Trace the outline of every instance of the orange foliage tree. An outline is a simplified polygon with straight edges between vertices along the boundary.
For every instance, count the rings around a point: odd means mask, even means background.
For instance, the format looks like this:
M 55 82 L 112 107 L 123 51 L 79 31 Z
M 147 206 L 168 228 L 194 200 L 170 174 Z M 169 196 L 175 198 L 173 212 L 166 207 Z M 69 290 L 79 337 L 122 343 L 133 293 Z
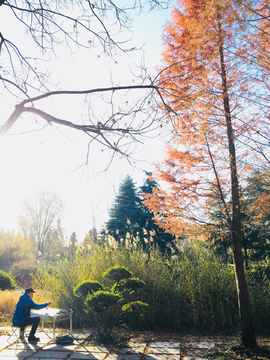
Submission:
M 173 10 L 171 22 L 166 25 L 163 38 L 165 46 L 163 54 L 164 69 L 160 70 L 159 85 L 172 110 L 164 109 L 166 120 L 171 119 L 173 124 L 172 138 L 166 149 L 167 158 L 157 166 L 156 180 L 167 183 L 166 190 L 156 190 L 151 194 L 145 194 L 145 205 L 151 209 L 159 226 L 180 236 L 184 231 L 189 234 L 194 234 L 194 227 L 200 224 L 206 224 L 209 229 L 214 230 L 213 213 L 217 209 L 212 207 L 213 201 L 218 205 L 225 226 L 231 237 L 239 305 L 242 327 L 242 343 L 248 347 L 257 347 L 250 310 L 241 249 L 242 236 L 240 206 L 240 189 L 239 180 L 244 181 L 255 162 L 267 163 L 268 159 L 265 147 L 269 130 L 267 112 L 268 83 L 263 77 L 267 70 L 261 63 L 260 49 L 253 40 L 265 35 L 267 24 L 264 20 L 266 9 L 260 2 L 251 4 L 247 1 L 219 0 L 178 0 L 178 7 Z M 259 19 L 264 27 L 254 26 L 255 15 L 258 10 L 262 15 Z

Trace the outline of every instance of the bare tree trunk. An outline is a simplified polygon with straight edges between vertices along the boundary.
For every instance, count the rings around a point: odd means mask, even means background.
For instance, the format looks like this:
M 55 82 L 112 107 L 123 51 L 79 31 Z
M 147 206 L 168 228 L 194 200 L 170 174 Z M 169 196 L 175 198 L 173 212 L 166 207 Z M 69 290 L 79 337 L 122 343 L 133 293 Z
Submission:
M 242 235 L 241 224 L 240 202 L 239 189 L 237 174 L 236 159 L 233 130 L 231 121 L 231 117 L 226 77 L 226 72 L 224 60 L 222 34 L 220 22 L 218 18 L 219 36 L 219 48 L 222 80 L 224 109 L 226 121 L 230 160 L 231 182 L 233 212 L 232 217 L 232 238 L 233 256 L 235 273 L 237 289 L 239 310 L 240 314 L 242 330 L 242 342 L 245 347 L 253 348 L 257 347 L 252 317 L 249 305 L 248 292 L 244 269 L 241 246 Z

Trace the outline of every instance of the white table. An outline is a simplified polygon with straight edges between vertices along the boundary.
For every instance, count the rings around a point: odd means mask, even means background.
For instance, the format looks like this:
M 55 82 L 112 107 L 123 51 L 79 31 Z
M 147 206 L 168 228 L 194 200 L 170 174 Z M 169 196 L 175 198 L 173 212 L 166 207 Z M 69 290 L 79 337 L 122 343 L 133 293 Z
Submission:
M 32 317 L 39 316 L 42 322 L 42 331 L 44 328 L 44 322 L 48 320 L 48 318 L 52 319 L 53 321 L 53 340 L 55 340 L 55 324 L 61 321 L 68 320 L 69 318 L 70 324 L 70 335 L 72 335 L 72 319 L 73 311 L 71 310 L 68 312 L 61 312 L 60 313 L 61 309 L 47 308 L 42 308 L 44 309 L 36 310 L 31 310 L 30 316 Z

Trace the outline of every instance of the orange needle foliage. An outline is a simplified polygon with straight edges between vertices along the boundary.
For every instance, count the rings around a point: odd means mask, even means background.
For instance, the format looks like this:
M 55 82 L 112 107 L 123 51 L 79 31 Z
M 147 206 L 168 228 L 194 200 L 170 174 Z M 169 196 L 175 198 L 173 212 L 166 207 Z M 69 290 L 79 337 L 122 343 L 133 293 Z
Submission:
M 268 110 L 268 83 L 260 81 L 266 70 L 260 63 L 262 48 L 257 47 L 258 37 L 260 33 L 266 44 L 266 27 L 270 25 L 270 21 L 263 22 L 260 30 L 246 24 L 256 16 L 249 7 L 230 0 L 218 1 L 214 0 L 204 1 L 185 0 L 178 2 L 180 6 L 172 11 L 172 21 L 166 24 L 163 38 L 165 46 L 163 60 L 165 67 L 160 72 L 159 86 L 163 88 L 163 94 L 176 114 L 169 113 L 165 109 L 165 116 L 173 121 L 172 139 L 166 148 L 167 159 L 157 165 L 156 179 L 168 183 L 167 191 L 157 191 L 153 194 L 146 194 L 145 204 L 154 212 L 157 224 L 169 231 L 179 235 L 191 228 L 195 223 L 209 225 L 208 230 L 215 224 L 211 221 L 213 210 L 212 204 L 213 198 L 219 205 L 219 211 L 225 214 L 225 225 L 231 230 L 231 193 L 231 169 L 226 116 L 224 105 L 224 99 L 228 100 L 233 132 L 233 144 L 236 150 L 237 160 L 237 176 L 239 181 L 245 181 L 254 164 L 269 165 L 266 149 L 269 131 Z M 226 92 L 225 94 L 221 66 L 221 50 L 224 60 L 224 67 L 226 71 Z M 253 52 L 246 50 L 253 44 Z M 265 8 L 259 12 L 265 14 Z
M 265 150 L 268 139 L 269 128 L 268 121 L 268 84 L 262 77 L 268 72 L 261 60 L 262 49 L 267 49 L 266 45 L 258 46 L 258 33 L 267 43 L 269 25 L 265 19 L 266 14 L 270 14 L 265 2 L 224 0 L 178 0 L 178 8 L 173 9 L 171 22 L 166 25 L 163 38 L 165 47 L 163 54 L 164 67 L 160 72 L 159 86 L 163 89 L 163 94 L 175 114 L 164 108 L 165 116 L 173 120 L 172 138 L 166 149 L 167 158 L 157 166 L 157 180 L 167 183 L 167 190 L 159 191 L 146 195 L 145 205 L 154 212 L 157 223 L 168 231 L 181 235 L 185 229 L 191 234 L 197 224 L 209 224 L 208 229 L 213 230 L 213 202 L 219 206 L 219 212 L 223 212 L 227 230 L 231 232 L 239 305 L 242 322 L 242 339 L 245 346 L 256 347 L 254 332 L 249 310 L 247 289 L 244 272 L 241 250 L 241 242 L 242 234 L 241 225 L 239 181 L 243 181 L 255 162 L 268 163 L 268 156 Z M 254 26 L 257 11 L 260 12 L 259 21 L 261 26 Z

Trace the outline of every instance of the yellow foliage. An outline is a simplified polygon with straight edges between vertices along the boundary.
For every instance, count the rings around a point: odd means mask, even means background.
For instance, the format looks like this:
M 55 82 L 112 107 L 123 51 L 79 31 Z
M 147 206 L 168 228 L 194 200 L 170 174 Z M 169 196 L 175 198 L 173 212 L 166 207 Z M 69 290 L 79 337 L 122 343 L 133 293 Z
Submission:
M 22 236 L 19 232 L 16 236 L 13 232 L 6 232 L 8 233 L 3 233 L 0 239 L 0 258 L 4 264 L 18 262 L 23 259 L 34 260 L 34 247 L 30 239 L 22 237 Z
M 10 325 L 11 321 L 15 308 L 20 296 L 22 295 L 22 290 L 8 291 L 7 290 L 3 291 L 0 290 L 0 315 L 1 323 L 4 324 Z

